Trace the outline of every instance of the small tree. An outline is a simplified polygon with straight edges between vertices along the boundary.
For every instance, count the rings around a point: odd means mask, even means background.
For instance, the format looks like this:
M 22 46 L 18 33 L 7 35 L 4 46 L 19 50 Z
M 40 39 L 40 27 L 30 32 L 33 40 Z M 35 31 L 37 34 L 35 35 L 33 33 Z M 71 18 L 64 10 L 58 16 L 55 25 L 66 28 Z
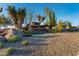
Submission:
M 47 18 L 48 19 L 50 20 L 50 28 L 51 28 L 55 26 L 56 26 L 56 21 L 55 12 L 51 10 L 53 9 L 50 9 L 47 7 L 46 6 L 45 11 Z
M 60 19 L 57 26 L 58 30 L 58 32 L 62 32 L 63 27 L 63 23 Z
M 26 9 L 24 8 L 18 8 L 18 12 L 14 6 L 9 6 L 8 5 L 7 10 L 13 21 L 16 29 L 21 30 L 22 28 L 23 21 L 26 15 Z
M 8 13 L 11 17 L 16 28 L 18 27 L 17 24 L 18 20 L 16 14 L 17 16 L 17 12 L 14 6 L 8 6 L 7 9 Z
M 24 8 L 18 8 L 17 15 L 18 23 L 18 27 L 20 31 L 22 28 L 23 21 L 26 16 L 26 9 Z
M 50 20 L 46 20 L 45 25 L 50 26 Z

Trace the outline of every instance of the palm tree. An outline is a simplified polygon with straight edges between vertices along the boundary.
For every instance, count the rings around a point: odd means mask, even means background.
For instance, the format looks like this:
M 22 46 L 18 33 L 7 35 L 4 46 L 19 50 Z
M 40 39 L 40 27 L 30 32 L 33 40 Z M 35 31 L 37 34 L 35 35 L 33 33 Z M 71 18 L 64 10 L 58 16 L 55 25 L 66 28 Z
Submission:
M 26 16 L 26 9 L 24 8 L 18 8 L 17 15 L 18 23 L 18 27 L 20 31 L 22 28 L 23 21 Z
M 17 12 L 14 6 L 9 6 L 8 5 L 7 10 L 12 19 L 16 29 L 18 27 L 17 24 L 18 20 L 16 14 L 17 16 Z
M 50 28 L 53 28 L 51 27 L 56 26 L 56 21 L 55 14 L 54 10 L 53 12 L 51 8 L 50 10 L 47 6 L 45 9 L 45 12 L 48 20 L 49 18 L 50 22 Z

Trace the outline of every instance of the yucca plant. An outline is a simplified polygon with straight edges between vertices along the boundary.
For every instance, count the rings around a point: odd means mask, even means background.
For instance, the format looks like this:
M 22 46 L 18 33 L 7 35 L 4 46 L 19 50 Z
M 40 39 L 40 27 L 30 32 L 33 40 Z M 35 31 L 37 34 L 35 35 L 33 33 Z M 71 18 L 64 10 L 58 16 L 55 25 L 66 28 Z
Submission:
M 21 30 L 22 28 L 22 24 L 24 19 L 26 15 L 26 9 L 24 8 L 18 8 L 18 10 L 15 10 L 17 9 L 13 6 L 9 6 L 8 5 L 7 10 L 13 21 L 16 28 L 16 29 Z

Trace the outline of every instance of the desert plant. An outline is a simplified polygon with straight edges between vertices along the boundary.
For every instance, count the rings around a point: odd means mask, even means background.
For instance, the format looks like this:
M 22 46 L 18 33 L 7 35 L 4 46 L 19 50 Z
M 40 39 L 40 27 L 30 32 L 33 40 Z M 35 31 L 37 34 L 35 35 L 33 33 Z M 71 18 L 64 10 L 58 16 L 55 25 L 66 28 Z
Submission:
M 45 12 L 48 18 L 46 18 L 50 20 L 50 28 L 53 28 L 51 27 L 56 26 L 56 21 L 55 12 L 51 10 L 53 9 L 50 9 L 47 7 L 45 7 Z
M 52 31 L 53 33 L 57 33 L 57 27 L 52 27 Z
M 9 43 L 10 42 L 15 42 L 20 40 L 20 37 L 16 35 L 13 35 L 7 39 Z
M 17 16 L 17 11 L 15 7 L 13 6 L 8 6 L 7 9 L 8 12 L 11 17 L 16 28 L 17 28 L 17 24 L 18 20 L 16 14 Z
M 23 31 L 25 34 L 25 36 L 32 36 L 32 33 L 26 30 L 23 30 Z
M 18 8 L 17 15 L 18 23 L 18 27 L 20 31 L 22 28 L 23 21 L 26 16 L 26 9 L 24 8 Z
M 62 32 L 63 26 L 63 22 L 59 20 L 57 27 L 58 28 L 58 32 Z
M 2 56 L 8 56 L 13 52 L 15 51 L 15 48 L 13 48 L 9 47 L 11 48 L 6 48 L 2 54 Z
M 3 48 L 4 46 L 4 45 L 1 41 L 0 43 L 0 48 Z
M 30 43 L 29 42 L 28 40 L 24 40 L 26 41 L 22 41 L 22 43 L 25 47 L 26 46 Z
M 18 12 L 14 6 L 9 6 L 8 5 L 7 10 L 13 21 L 16 29 L 21 30 L 22 28 L 22 24 L 24 19 L 26 15 L 26 9 L 24 8 L 18 8 Z
M 45 23 L 45 25 L 50 26 L 50 20 L 48 18 Z

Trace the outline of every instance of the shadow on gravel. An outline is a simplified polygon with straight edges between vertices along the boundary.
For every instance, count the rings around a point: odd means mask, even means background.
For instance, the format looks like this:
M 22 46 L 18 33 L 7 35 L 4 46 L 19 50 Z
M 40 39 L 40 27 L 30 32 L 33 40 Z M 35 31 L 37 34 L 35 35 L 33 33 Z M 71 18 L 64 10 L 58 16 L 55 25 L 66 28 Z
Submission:
M 42 45 L 47 45 L 49 43 L 30 43 L 30 45 L 39 45 L 37 46 Z
M 31 37 L 42 38 L 49 38 L 54 37 L 58 37 L 58 35 L 51 36 L 53 35 L 48 36 L 36 35 L 38 36 L 33 36 Z
M 22 50 L 18 49 L 9 56 L 31 56 L 32 52 L 32 50 L 26 50 L 20 49 Z

